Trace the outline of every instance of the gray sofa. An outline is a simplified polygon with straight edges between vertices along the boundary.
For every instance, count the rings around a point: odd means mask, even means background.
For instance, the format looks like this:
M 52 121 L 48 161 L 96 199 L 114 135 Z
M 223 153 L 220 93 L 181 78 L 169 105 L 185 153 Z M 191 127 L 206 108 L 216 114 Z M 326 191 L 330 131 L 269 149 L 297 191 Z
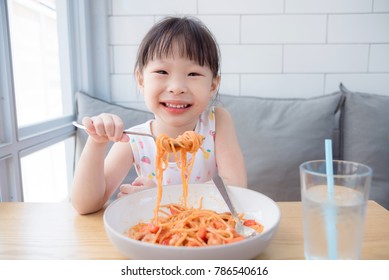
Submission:
M 332 94 L 311 98 L 289 98 L 285 99 L 219 95 L 216 101 L 217 105 L 226 107 L 233 116 L 240 144 L 245 158 L 248 176 L 249 187 L 266 195 L 277 201 L 293 201 L 300 200 L 300 190 L 299 165 L 306 160 L 324 159 L 324 140 L 328 138 L 333 139 L 333 152 L 334 158 L 359 162 L 369 165 L 373 170 L 373 180 L 370 198 L 389 209 L 389 96 L 385 96 L 366 93 L 352 92 L 340 85 L 339 91 Z M 151 113 L 145 110 L 125 107 L 104 101 L 79 92 L 77 94 L 78 122 L 84 117 L 98 114 L 102 112 L 112 112 L 121 116 L 125 121 L 127 127 L 141 123 L 153 117 Z M 87 136 L 82 130 L 77 132 L 76 159 L 82 150 Z M 133 169 L 128 175 L 125 181 L 130 183 L 136 175 Z

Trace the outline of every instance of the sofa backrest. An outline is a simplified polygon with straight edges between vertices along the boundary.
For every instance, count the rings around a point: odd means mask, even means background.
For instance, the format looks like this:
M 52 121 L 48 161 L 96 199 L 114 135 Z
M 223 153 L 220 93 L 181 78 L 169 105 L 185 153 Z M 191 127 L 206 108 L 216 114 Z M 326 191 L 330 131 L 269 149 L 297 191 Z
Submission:
M 341 85 L 340 90 L 345 97 L 345 101 L 342 113 L 341 132 L 341 143 L 343 151 L 343 159 L 357 162 L 365 164 L 369 166 L 373 169 L 373 174 L 372 187 L 370 193 L 370 199 L 374 200 L 389 209 L 389 109 L 389 95 L 386 96 L 368 93 L 353 92 L 347 89 L 345 86 Z
M 307 99 L 297 98 L 290 98 L 286 99 L 250 97 L 220 96 L 220 104 L 228 109 L 234 119 L 238 137 L 245 160 L 248 176 L 248 187 L 266 195 L 277 201 L 293 201 L 300 200 L 300 188 L 299 165 L 306 161 L 324 158 L 324 139 L 333 139 L 334 153 L 334 158 L 339 158 L 339 115 L 344 96 L 339 92 L 333 94 Z

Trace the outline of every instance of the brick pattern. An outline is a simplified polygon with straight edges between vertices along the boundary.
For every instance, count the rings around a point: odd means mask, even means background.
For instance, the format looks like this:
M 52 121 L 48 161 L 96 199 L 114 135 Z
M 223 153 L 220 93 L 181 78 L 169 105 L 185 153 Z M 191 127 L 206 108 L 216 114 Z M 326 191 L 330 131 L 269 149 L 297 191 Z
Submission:
M 268 97 L 307 97 L 328 94 L 337 90 L 339 82 L 343 82 L 349 89 L 380 94 L 389 95 L 389 0 L 211 0 L 109 0 L 109 41 L 111 53 L 111 74 L 112 100 L 121 103 L 141 102 L 142 98 L 136 88 L 133 75 L 133 70 L 137 46 L 149 28 L 158 20 L 167 15 L 186 15 L 195 16 L 202 20 L 214 34 L 220 46 L 222 57 L 222 81 L 220 93 Z

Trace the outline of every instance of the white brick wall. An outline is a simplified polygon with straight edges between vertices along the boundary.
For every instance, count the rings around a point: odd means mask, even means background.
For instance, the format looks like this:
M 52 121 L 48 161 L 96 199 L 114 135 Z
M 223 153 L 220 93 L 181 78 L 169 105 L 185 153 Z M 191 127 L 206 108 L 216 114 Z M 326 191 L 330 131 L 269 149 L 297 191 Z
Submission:
M 337 90 L 341 81 L 351 90 L 389 95 L 389 0 L 196 0 L 108 0 L 109 4 L 109 41 L 111 53 L 111 78 L 112 100 L 120 103 L 141 102 L 143 98 L 138 92 L 132 75 L 137 47 L 146 32 L 157 20 L 166 15 L 189 15 L 198 17 L 210 28 L 219 43 L 222 56 L 222 80 L 220 92 L 236 95 L 246 95 L 270 97 L 307 97 L 327 94 Z
M 369 14 L 347 15 L 330 15 L 328 25 L 328 42 L 331 43 L 385 43 L 389 42 L 389 13 L 385 14 Z
M 372 44 L 370 47 L 369 68 L 369 72 L 389 72 L 389 44 Z
M 349 72 L 353 73 L 354 72 L 359 73 L 367 70 L 368 60 L 368 54 L 369 46 L 360 44 L 348 44 L 350 45 L 342 44 L 335 45 L 327 44 L 320 44 L 316 45 L 288 45 L 284 47 L 284 71 L 287 73 L 324 73 Z
M 368 13 L 372 11 L 372 4 L 373 0 L 285 0 L 285 13 L 297 13 L 320 14 L 348 13 Z
M 285 44 L 293 44 L 297 43 L 301 44 L 308 43 L 325 43 L 326 37 L 326 27 L 327 21 L 325 15 L 262 15 L 260 16 L 255 15 L 251 16 L 242 16 L 242 26 L 241 30 L 242 36 L 242 44 L 266 44 L 270 43 Z

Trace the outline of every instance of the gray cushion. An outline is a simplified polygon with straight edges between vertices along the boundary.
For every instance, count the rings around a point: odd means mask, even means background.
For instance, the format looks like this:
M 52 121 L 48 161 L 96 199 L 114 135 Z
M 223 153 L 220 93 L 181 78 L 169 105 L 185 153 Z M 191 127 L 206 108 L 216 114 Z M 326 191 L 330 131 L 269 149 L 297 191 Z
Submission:
M 94 116 L 104 112 L 107 113 L 112 113 L 117 115 L 121 117 L 125 124 L 125 127 L 131 127 L 142 123 L 152 118 L 153 118 L 153 114 L 150 112 L 133 108 L 126 107 L 104 101 L 81 92 L 76 92 L 77 112 L 77 121 L 80 123 L 85 116 Z M 86 142 L 87 136 L 86 132 L 82 130 L 78 130 L 76 137 L 76 154 L 75 158 L 77 163 L 79 157 L 84 147 Z M 133 167 L 123 182 L 124 183 L 131 183 L 136 177 L 136 173 Z M 113 144 L 111 142 L 110 146 Z
M 300 190 L 299 165 L 306 160 L 324 159 L 324 140 L 333 137 L 337 119 L 336 113 L 342 100 L 342 93 L 334 93 L 334 94 L 305 99 L 289 99 L 246 97 L 238 97 L 221 95 L 220 100 L 233 116 L 239 140 L 245 159 L 247 170 L 249 188 L 259 191 L 277 201 L 300 200 Z
M 343 136 L 344 144 L 344 159 L 361 163 L 368 165 L 373 169 L 373 175 L 372 188 L 370 194 L 370 198 L 376 201 L 388 209 L 389 209 L 389 110 L 389 96 L 355 92 L 351 92 L 341 85 L 341 90 L 345 93 L 346 99 L 344 110 Z

